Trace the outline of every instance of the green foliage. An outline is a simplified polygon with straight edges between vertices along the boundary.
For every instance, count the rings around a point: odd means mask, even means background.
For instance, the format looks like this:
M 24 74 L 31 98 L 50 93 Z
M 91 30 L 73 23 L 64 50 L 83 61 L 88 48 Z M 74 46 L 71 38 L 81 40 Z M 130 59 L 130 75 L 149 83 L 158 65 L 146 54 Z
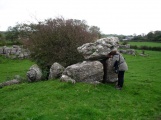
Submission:
M 13 41 L 18 40 L 19 33 L 18 26 L 14 26 L 16 27 L 9 27 L 6 33 L 6 40 L 10 40 Z
M 155 42 L 156 41 L 161 42 L 161 31 L 152 31 L 154 32 L 150 32 L 146 35 L 140 35 L 136 36 L 131 40 L 136 41 L 151 41 Z
M 161 52 L 145 51 L 149 56 L 147 57 L 124 55 L 126 59 L 129 69 L 125 74 L 125 81 L 124 85 L 123 90 L 119 91 L 115 89 L 113 84 L 103 84 L 95 85 L 82 83 L 78 83 L 74 84 L 61 82 L 59 80 L 36 82 L 38 83 L 25 83 L 18 85 L 14 85 L 6 87 L 0 89 L 0 119 L 13 120 L 17 119 L 48 120 L 53 120 L 58 119 L 62 120 L 66 119 L 75 120 L 90 120 L 88 119 L 97 120 L 159 120 L 161 117 L 161 88 L 160 90 L 161 81 L 160 80 L 161 76 L 160 72 L 161 70 L 160 66 L 161 62 Z M 11 68 L 16 66 L 13 65 L 12 64 L 8 72 L 15 71 Z M 26 66 L 27 63 L 21 64 L 20 62 L 21 66 Z M 3 67 L 3 70 L 7 69 L 7 67 Z

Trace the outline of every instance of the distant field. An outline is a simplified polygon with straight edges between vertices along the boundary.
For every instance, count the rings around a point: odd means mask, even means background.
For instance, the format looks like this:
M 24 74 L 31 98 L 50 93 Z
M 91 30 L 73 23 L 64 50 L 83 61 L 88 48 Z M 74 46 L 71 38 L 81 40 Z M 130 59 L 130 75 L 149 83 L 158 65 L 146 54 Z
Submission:
M 142 46 L 155 47 L 161 47 L 161 43 L 151 42 L 127 42 L 131 45 L 135 45 L 139 47 Z

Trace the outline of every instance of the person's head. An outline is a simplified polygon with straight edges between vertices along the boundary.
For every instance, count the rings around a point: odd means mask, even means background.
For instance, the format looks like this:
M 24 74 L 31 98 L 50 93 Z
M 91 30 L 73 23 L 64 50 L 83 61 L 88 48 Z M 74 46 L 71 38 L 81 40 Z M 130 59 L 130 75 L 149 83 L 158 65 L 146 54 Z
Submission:
M 116 54 L 117 52 L 118 51 L 114 50 L 110 52 L 109 55 L 113 55 L 112 56 Z
M 117 52 L 116 50 L 113 50 L 108 54 L 107 55 L 108 58 L 112 58 L 112 56 L 113 56 L 118 53 Z

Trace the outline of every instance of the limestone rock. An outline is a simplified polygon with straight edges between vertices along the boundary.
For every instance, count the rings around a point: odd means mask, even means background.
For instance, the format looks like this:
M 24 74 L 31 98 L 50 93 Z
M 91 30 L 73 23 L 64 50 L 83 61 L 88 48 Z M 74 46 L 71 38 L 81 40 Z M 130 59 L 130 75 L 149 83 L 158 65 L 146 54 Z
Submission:
M 50 70 L 49 79 L 53 79 L 61 77 L 62 74 L 65 68 L 61 65 L 59 63 L 55 62 L 51 67 Z
M 40 81 L 42 77 L 42 72 L 40 68 L 39 69 L 38 65 L 34 64 L 35 65 L 32 65 L 27 73 L 27 77 L 29 82 L 31 82 Z
M 62 75 L 60 79 L 62 81 L 66 82 L 70 82 L 74 84 L 77 82 L 73 79 L 66 75 Z
M 90 60 L 96 60 L 101 59 L 105 57 L 106 57 L 107 54 L 111 52 L 111 50 L 116 49 L 118 48 L 118 44 L 119 40 L 117 37 L 108 37 L 106 38 L 98 39 L 96 42 L 92 43 L 88 43 L 84 44 L 81 46 L 77 48 L 78 52 L 82 54 L 83 55 L 85 59 Z
M 14 80 L 5 81 L 7 82 L 0 83 L 0 88 L 2 88 L 2 87 L 11 85 L 16 84 L 20 84 L 18 83 L 22 82 L 16 79 L 12 79 Z
M 114 71 L 114 68 L 112 64 L 112 58 L 108 58 L 110 59 L 107 59 L 106 63 L 107 61 L 107 78 L 106 82 L 117 82 L 118 80 L 118 73 L 117 75 Z
M 75 80 L 77 82 L 86 82 L 91 83 L 96 81 L 100 81 L 99 82 L 103 80 L 103 66 L 101 62 L 97 61 L 83 61 L 85 62 L 75 64 L 67 67 L 64 71 L 62 76 L 61 79 L 63 79 L 63 75 L 67 76 L 73 80 Z

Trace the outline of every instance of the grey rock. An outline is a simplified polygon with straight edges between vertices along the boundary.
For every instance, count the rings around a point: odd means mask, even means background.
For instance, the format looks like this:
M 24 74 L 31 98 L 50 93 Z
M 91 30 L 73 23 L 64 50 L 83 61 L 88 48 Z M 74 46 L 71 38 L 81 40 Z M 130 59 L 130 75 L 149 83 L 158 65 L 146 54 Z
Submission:
M 118 48 L 118 44 L 119 40 L 117 37 L 108 37 L 106 38 L 98 39 L 96 42 L 92 43 L 88 43 L 84 44 L 81 46 L 77 48 L 78 52 L 83 55 L 85 59 L 90 60 L 96 60 L 101 59 L 107 56 L 108 53 L 112 51 L 110 50 L 116 49 Z
M 62 75 L 60 79 L 60 81 L 65 82 L 70 82 L 74 84 L 76 83 L 76 81 L 70 77 L 66 75 Z
M 107 72 L 106 76 L 107 74 L 107 78 L 106 82 L 114 82 L 118 81 L 118 75 L 114 72 L 114 68 L 112 64 L 112 58 L 108 58 L 110 59 L 107 59 L 106 63 L 107 61 Z
M 38 65 L 34 64 L 35 65 L 32 65 L 27 73 L 27 77 L 29 82 L 31 82 L 40 81 L 42 78 L 42 72 L 40 68 L 39 69 Z
M 64 71 L 62 75 L 61 79 L 63 79 L 63 75 L 68 76 L 70 80 L 71 78 L 73 82 L 74 79 L 77 82 L 85 82 L 89 83 L 97 81 L 99 81 L 99 82 L 103 80 L 103 66 L 101 62 L 97 61 L 83 61 L 85 62 L 75 64 L 67 67 Z
M 4 51 L 4 54 L 10 54 L 11 50 L 11 48 L 5 46 L 3 47 Z
M 127 49 L 125 50 L 119 50 L 119 52 L 125 54 L 134 55 L 135 56 L 136 55 L 136 51 L 133 49 Z
M 0 83 L 0 88 L 4 87 L 5 86 L 11 86 L 9 85 L 18 84 L 22 82 L 16 79 L 12 79 L 14 80 L 5 81 L 7 82 Z
M 55 79 L 61 77 L 62 74 L 65 68 L 61 65 L 59 63 L 55 62 L 51 67 L 50 70 L 49 79 Z
M 11 48 L 11 54 L 16 54 L 16 53 L 18 49 L 16 48 Z

